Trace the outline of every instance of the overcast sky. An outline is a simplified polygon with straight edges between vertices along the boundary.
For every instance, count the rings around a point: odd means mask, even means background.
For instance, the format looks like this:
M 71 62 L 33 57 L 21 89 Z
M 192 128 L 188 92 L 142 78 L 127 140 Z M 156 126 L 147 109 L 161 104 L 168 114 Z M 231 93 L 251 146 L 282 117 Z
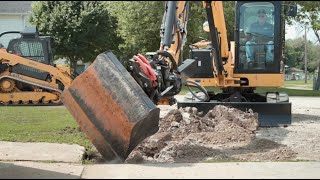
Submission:
M 293 39 L 299 37 L 303 37 L 305 33 L 304 27 L 301 27 L 301 25 L 297 25 L 297 24 L 292 26 L 286 25 L 286 36 L 285 34 L 286 39 Z M 313 41 L 311 42 L 316 42 L 317 40 L 317 39 L 312 29 L 310 27 L 309 30 L 307 28 L 307 39 Z

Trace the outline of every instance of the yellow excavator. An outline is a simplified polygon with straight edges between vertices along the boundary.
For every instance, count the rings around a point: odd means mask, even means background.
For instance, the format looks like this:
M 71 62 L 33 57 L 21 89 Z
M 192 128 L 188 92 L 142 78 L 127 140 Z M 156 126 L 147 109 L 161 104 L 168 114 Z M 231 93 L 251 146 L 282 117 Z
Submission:
M 47 36 L 40 36 L 36 27 L 27 27 L 22 31 L 10 31 L 1 33 L 0 37 L 7 34 L 18 34 L 21 36 L 10 40 L 6 49 L 2 44 L 0 50 L 0 105 L 61 105 L 61 95 L 64 89 L 70 86 L 73 79 L 71 76 L 72 73 L 69 67 L 59 66 L 53 65 L 53 55 L 51 45 L 51 38 Z
M 194 106 L 201 111 L 207 111 L 218 104 L 237 107 L 241 109 L 250 108 L 259 113 L 259 119 L 260 125 L 272 126 L 291 123 L 291 105 L 288 101 L 288 97 L 285 93 L 272 92 L 261 95 L 254 92 L 256 87 L 279 87 L 283 85 L 284 78 L 283 67 L 284 62 L 283 55 L 284 26 L 283 19 L 283 5 L 277 1 L 256 1 L 236 2 L 235 42 L 228 42 L 222 1 L 202 1 L 206 10 L 208 22 L 205 28 L 209 33 L 209 42 L 195 44 L 190 53 L 190 58 L 183 61 L 182 52 L 187 35 L 187 25 L 189 10 L 189 1 L 166 1 L 165 10 L 160 30 L 161 38 L 160 49 L 156 52 L 151 52 L 144 55 L 138 54 L 128 61 L 130 65 L 126 69 L 111 51 L 100 54 L 89 68 L 74 80 L 69 88 L 64 90 L 62 97 L 62 101 L 91 141 L 106 160 L 120 159 L 125 160 L 131 152 L 142 140 L 158 131 L 160 109 L 155 105 L 164 104 L 171 105 L 176 103 L 174 96 L 178 94 L 185 83 L 189 86 L 193 85 L 201 89 L 203 97 L 193 92 L 198 101 L 193 100 L 178 102 L 178 107 Z M 250 24 L 256 23 L 256 19 L 262 10 L 264 15 L 269 18 L 268 28 L 273 27 L 271 34 L 260 34 L 254 31 Z M 214 86 L 222 89 L 222 93 L 207 92 L 204 86 Z M 258 41 L 262 36 L 269 41 Z

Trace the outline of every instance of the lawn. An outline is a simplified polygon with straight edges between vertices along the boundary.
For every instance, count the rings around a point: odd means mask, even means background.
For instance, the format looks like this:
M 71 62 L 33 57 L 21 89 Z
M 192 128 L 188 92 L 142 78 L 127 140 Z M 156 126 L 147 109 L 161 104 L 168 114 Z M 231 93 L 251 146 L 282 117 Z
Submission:
M 286 81 L 285 82 L 285 86 L 283 87 L 300 87 L 304 88 L 303 87 L 312 89 L 313 85 L 313 81 L 312 80 L 308 80 L 306 84 L 305 81 L 306 80 L 288 80 Z
M 58 143 L 77 144 L 81 145 L 85 147 L 90 147 L 91 143 L 84 133 L 80 131 L 77 123 L 70 114 L 64 106 L 50 107 L 8 107 L 4 106 L 0 108 L 0 141 L 35 142 L 51 142 Z
M 313 89 L 312 88 L 313 84 L 312 81 L 308 81 L 306 85 L 304 82 L 304 80 L 300 80 L 298 81 L 285 81 L 285 83 L 284 87 L 276 88 L 257 88 L 256 91 L 258 93 L 273 92 L 277 92 L 275 91 L 281 92 L 285 92 L 290 96 L 320 96 L 320 91 L 310 90 L 305 90 L 305 88 Z M 218 88 L 214 87 L 206 87 L 207 91 L 212 91 L 216 93 L 218 93 L 222 91 Z M 183 95 L 189 92 L 189 90 L 185 87 L 183 87 L 180 93 L 180 95 Z M 195 91 L 200 91 L 195 88 L 192 88 L 194 92 Z M 290 89 L 292 88 L 302 88 L 300 89 Z

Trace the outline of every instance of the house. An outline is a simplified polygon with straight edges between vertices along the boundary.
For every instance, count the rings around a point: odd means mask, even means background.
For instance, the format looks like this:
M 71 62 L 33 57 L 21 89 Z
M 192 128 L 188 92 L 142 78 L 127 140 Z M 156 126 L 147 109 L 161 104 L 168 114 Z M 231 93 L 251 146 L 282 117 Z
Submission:
M 80 74 L 86 70 L 91 64 L 92 63 L 83 63 L 81 60 L 77 62 L 76 72 L 79 74 Z M 68 61 L 64 58 L 60 58 L 56 60 L 55 61 L 54 63 L 58 65 L 58 64 L 61 65 L 67 64 L 66 62 Z
M 303 70 L 293 67 L 289 68 L 289 66 L 286 70 L 285 76 L 285 80 L 303 80 L 305 79 L 305 75 L 304 70 Z
M 26 26 L 30 26 L 29 19 L 30 14 L 31 16 L 31 5 L 33 1 L 0 1 L 0 33 L 2 33 L 6 31 L 22 31 L 25 27 Z M 21 36 L 18 34 L 7 34 L 1 37 L 0 38 L 0 43 L 7 47 L 9 40 L 13 38 Z

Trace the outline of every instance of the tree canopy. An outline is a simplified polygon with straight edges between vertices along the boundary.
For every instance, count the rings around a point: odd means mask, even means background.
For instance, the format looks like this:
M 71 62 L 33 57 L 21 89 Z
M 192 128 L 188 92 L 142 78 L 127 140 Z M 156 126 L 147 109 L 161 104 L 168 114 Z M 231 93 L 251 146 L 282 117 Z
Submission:
M 318 40 L 319 43 L 320 41 L 320 36 L 319 32 L 320 28 L 320 1 L 286 1 L 286 3 L 291 4 L 297 4 L 299 7 L 297 16 L 288 19 L 288 23 L 291 23 L 295 21 L 304 26 L 311 27 L 314 33 Z M 320 73 L 318 73 L 317 82 L 315 88 L 316 89 L 320 89 Z M 320 60 L 318 59 L 315 61 L 309 63 L 314 64 L 318 64 L 318 72 L 320 72 Z M 306 56 L 309 57 L 309 54 Z
M 119 46 L 120 51 L 119 58 L 124 61 L 130 58 L 134 55 L 138 53 L 145 53 L 151 51 L 155 51 L 159 49 L 160 41 L 160 27 L 164 10 L 164 3 L 160 1 L 106 1 L 105 6 L 112 15 L 116 17 L 119 25 L 116 31 L 119 36 L 124 40 Z
M 121 40 L 117 35 L 115 31 L 117 27 L 117 23 L 116 18 L 113 17 L 103 5 L 103 3 L 99 1 L 38 1 L 33 4 L 32 9 L 32 13 L 30 21 L 33 25 L 36 25 L 41 33 L 46 35 L 50 35 L 54 40 L 53 46 L 55 50 L 56 57 L 63 57 L 70 61 L 71 67 L 75 69 L 77 61 L 80 60 L 87 62 L 93 61 L 98 54 L 109 49 L 117 51 L 119 42 L 121 44 Z
M 290 39 L 286 41 L 286 64 L 290 67 L 296 67 L 300 69 L 304 69 L 304 48 L 305 41 L 303 37 L 302 37 L 294 39 Z M 317 45 L 310 41 L 307 41 L 307 47 L 308 47 L 307 51 L 307 56 L 308 60 L 307 69 L 310 73 L 316 70 L 318 66 L 318 57 L 320 57 L 320 53 L 319 48 L 320 50 L 320 45 Z
M 164 2 L 160 1 L 133 1 L 129 2 L 123 1 L 110 1 L 104 3 L 111 14 L 116 17 L 119 23 L 117 30 L 118 35 L 125 41 L 119 45 L 120 52 L 119 55 L 121 59 L 125 61 L 133 56 L 135 54 L 159 50 L 160 40 L 160 28 L 165 6 Z M 187 33 L 188 33 L 187 38 L 186 47 L 184 47 L 184 57 L 187 58 L 189 49 L 188 45 L 189 45 L 202 39 L 200 38 L 208 39 L 208 34 L 204 32 L 202 26 L 206 19 L 206 13 L 203 7 L 202 1 L 190 1 L 190 12 L 188 16 Z M 228 36 L 229 40 L 234 38 L 234 9 L 235 1 L 228 1 L 227 2 L 223 2 L 225 13 Z

